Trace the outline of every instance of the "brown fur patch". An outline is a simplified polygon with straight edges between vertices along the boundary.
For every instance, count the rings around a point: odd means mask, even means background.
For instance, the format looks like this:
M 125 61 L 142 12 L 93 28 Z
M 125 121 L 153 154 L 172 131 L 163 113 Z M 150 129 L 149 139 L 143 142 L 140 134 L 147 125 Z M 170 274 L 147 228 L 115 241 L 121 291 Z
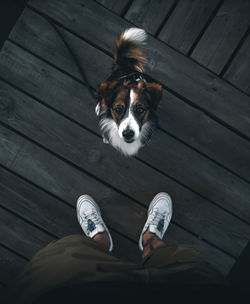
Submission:
M 137 86 L 140 91 L 141 88 L 142 90 L 144 86 L 144 82 L 143 81 L 139 81 L 137 85 Z
M 114 81 L 110 82 L 102 82 L 99 87 L 98 89 L 98 93 L 105 99 L 107 99 L 110 95 L 115 87 L 116 87 L 119 82 L 117 81 Z
M 128 88 L 125 88 L 121 89 L 121 90 L 116 97 L 115 101 L 113 102 L 117 102 L 120 101 L 124 103 L 125 106 L 127 96 L 128 94 Z
M 157 83 L 147 83 L 146 86 L 146 88 L 151 97 L 152 105 L 154 109 L 157 109 L 158 106 L 161 98 L 162 96 L 162 85 L 161 85 Z
M 126 49 L 123 51 L 122 56 L 124 58 L 133 59 L 137 62 L 134 65 L 134 69 L 135 69 L 140 72 L 144 72 L 145 67 L 147 60 L 146 56 L 143 51 L 140 44 L 136 42 L 127 40 L 125 40 L 123 36 L 121 36 L 116 40 L 114 48 L 114 53 L 115 61 L 117 61 L 117 54 L 119 49 L 126 43 L 127 45 Z
M 114 89 L 117 85 L 120 82 L 116 81 L 112 81 L 114 82 L 102 82 L 99 86 L 99 87 L 97 91 L 100 96 L 101 94 L 102 99 L 100 105 L 103 110 L 107 110 L 108 107 L 107 102 L 108 99 L 111 95 Z
M 101 103 L 100 105 L 103 110 L 107 110 L 107 108 L 108 108 L 106 103 L 104 99 L 103 100 L 102 98 Z

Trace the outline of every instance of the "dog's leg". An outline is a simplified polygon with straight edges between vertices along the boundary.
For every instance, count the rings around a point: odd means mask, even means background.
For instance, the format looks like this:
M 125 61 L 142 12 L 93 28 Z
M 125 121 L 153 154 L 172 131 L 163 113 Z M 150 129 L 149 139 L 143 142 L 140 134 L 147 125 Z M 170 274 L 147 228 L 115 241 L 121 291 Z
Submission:
M 99 101 L 95 108 L 95 112 L 98 117 L 100 114 L 100 104 Z

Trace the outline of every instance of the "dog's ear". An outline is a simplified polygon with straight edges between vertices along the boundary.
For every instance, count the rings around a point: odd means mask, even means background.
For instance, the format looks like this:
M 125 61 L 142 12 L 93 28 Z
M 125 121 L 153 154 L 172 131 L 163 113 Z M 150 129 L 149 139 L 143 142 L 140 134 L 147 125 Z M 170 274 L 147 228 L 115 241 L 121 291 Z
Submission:
M 162 85 L 161 85 L 157 83 L 147 83 L 146 85 L 146 89 L 149 94 L 151 98 L 150 99 L 150 103 L 154 110 L 156 110 L 162 97 Z
M 97 90 L 97 92 L 102 98 L 102 103 L 103 103 L 107 105 L 108 101 L 112 95 L 119 82 L 117 81 L 108 81 L 106 82 L 102 82 L 99 86 Z

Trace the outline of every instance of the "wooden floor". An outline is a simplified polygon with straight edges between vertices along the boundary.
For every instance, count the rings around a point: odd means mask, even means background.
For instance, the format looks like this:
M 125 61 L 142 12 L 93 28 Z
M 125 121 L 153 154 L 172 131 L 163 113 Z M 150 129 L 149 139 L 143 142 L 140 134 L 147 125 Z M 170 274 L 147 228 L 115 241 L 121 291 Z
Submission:
M 183 243 L 191 245 L 209 257 L 224 274 L 228 273 L 250 239 L 250 119 L 250 36 L 249 32 L 250 1 L 188 0 L 184 1 L 166 0 L 159 1 L 141 0 L 128 1 L 114 0 L 30 0 L 0 52 L 0 270 L 0 286 L 4 286 L 18 272 L 34 253 L 52 240 L 74 233 L 82 233 L 75 215 L 75 202 L 79 195 L 87 193 L 93 196 L 100 205 L 105 221 L 111 230 L 117 255 L 139 263 L 140 257 L 137 242 L 146 217 L 148 204 L 158 191 L 167 191 L 173 198 L 173 218 L 165 238 L 169 244 Z M 164 85 L 163 99 L 159 110 L 160 126 L 150 145 L 140 152 L 137 157 L 130 159 L 124 158 L 109 146 L 103 144 L 98 128 L 93 101 L 70 54 L 60 38 L 44 15 L 51 17 L 76 54 L 85 70 L 91 84 L 94 88 L 109 75 L 112 63 L 111 48 L 114 38 L 123 30 L 132 26 L 143 27 L 149 34 L 147 53 L 149 61 L 147 73 Z

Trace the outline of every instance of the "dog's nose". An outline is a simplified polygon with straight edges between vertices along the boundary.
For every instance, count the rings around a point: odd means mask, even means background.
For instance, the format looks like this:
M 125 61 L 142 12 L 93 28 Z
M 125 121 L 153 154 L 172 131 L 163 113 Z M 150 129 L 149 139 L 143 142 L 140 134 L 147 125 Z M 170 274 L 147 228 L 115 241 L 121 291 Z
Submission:
M 127 140 L 131 140 L 134 136 L 134 134 L 135 134 L 133 130 L 127 129 L 125 129 L 122 133 L 122 134 L 126 141 Z

